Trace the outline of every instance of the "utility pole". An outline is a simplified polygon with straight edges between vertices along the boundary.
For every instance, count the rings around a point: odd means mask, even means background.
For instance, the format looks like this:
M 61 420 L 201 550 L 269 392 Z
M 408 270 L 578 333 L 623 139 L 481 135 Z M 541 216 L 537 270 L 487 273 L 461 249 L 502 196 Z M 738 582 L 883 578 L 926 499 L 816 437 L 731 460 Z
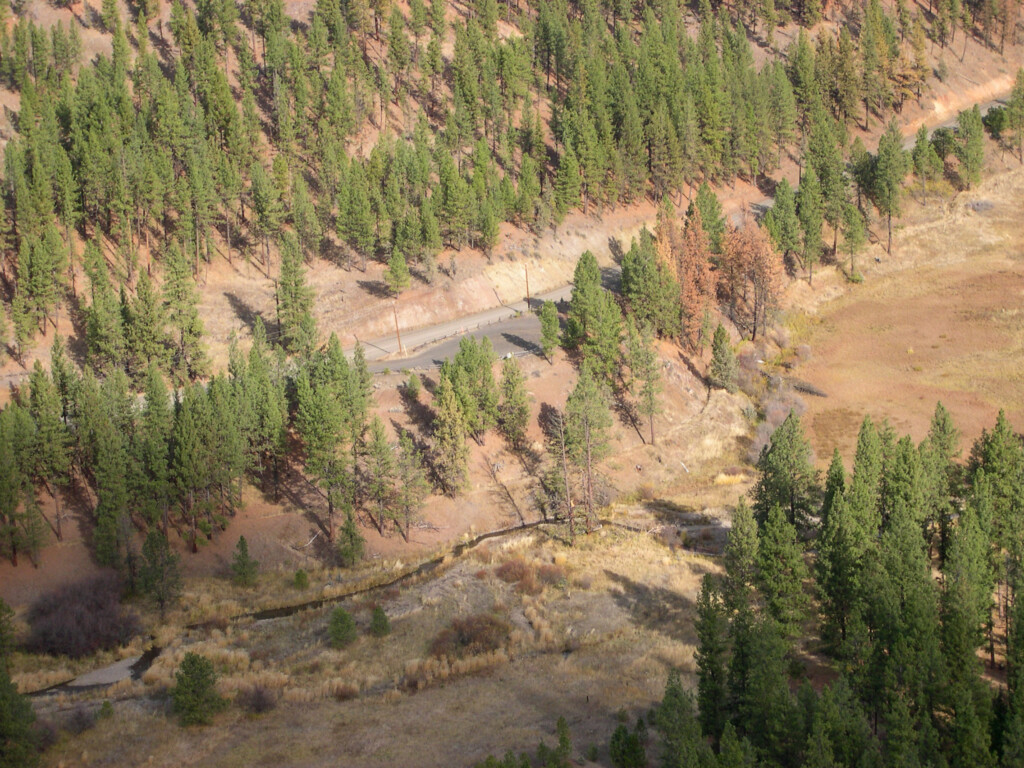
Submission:
M 400 355 L 404 355 L 404 351 L 401 339 L 398 320 L 397 313 L 397 301 L 393 306 L 394 319 L 399 353 Z
M 524 268 L 526 281 L 526 291 L 527 309 L 530 310 L 530 292 L 529 283 L 528 266 L 524 264 Z

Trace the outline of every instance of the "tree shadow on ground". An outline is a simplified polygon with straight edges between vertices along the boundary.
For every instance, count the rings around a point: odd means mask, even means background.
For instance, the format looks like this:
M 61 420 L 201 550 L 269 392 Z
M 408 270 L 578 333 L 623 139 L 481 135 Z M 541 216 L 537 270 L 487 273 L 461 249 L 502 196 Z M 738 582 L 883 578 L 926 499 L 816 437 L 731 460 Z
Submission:
M 542 348 L 536 343 L 528 340 L 516 334 L 504 332 L 500 335 L 507 341 L 523 350 L 539 354 Z
M 619 389 L 615 393 L 612 399 L 613 410 L 619 418 L 620 423 L 624 426 L 635 430 L 640 439 L 643 444 L 647 444 L 647 440 L 642 429 L 636 404 L 628 397 L 628 393 L 623 389 Z
M 659 632 L 678 641 L 692 643 L 695 636 L 692 627 L 692 622 L 695 605 L 694 601 L 672 590 L 635 581 L 624 575 L 605 569 L 604 574 L 620 589 L 610 591 L 617 604 L 632 615 L 636 623 L 645 628 Z
M 223 294 L 228 301 L 237 318 L 244 324 L 251 333 L 257 319 L 262 320 L 264 325 L 268 329 L 272 327 L 271 322 L 242 299 L 232 292 L 225 292 Z
M 393 298 L 392 292 L 383 281 L 373 280 L 358 280 L 357 285 L 362 289 L 374 297 L 384 299 L 389 298 Z

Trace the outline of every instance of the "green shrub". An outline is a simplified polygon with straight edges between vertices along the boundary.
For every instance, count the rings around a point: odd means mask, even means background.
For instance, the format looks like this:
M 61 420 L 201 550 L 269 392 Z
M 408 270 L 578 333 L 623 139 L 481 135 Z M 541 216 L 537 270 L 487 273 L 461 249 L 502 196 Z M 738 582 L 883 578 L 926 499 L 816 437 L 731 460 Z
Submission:
M 609 751 L 612 763 L 618 768 L 642 768 L 648 764 L 645 750 L 639 734 L 631 732 L 625 724 L 620 724 L 614 732 L 611 738 Z
M 171 693 L 174 711 L 178 714 L 182 725 L 208 724 L 212 720 L 212 716 L 226 706 L 226 701 L 217 694 L 215 689 L 217 676 L 211 661 L 196 653 L 188 652 L 175 675 L 176 684 Z
M 342 648 L 351 644 L 357 638 L 357 628 L 353 617 L 348 611 L 341 607 L 337 607 L 331 614 L 329 625 L 330 645 L 335 648 Z
M 377 638 L 389 635 L 391 631 L 390 621 L 386 613 L 382 607 L 378 605 L 374 608 L 370 625 L 370 633 Z
M 419 397 L 421 389 L 421 381 L 419 375 L 414 372 L 409 374 L 405 389 L 405 395 L 411 400 L 417 400 Z
M 307 573 L 303 570 L 299 568 L 294 575 L 293 584 L 296 589 L 304 590 L 309 587 L 309 578 Z

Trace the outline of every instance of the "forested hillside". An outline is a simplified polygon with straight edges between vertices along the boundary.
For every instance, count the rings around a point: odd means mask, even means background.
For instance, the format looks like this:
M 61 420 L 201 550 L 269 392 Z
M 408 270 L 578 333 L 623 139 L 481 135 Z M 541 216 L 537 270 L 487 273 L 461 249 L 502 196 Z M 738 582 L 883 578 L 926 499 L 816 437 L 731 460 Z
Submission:
M 471 7 L 320 2 L 306 14 L 278 2 L 121 5 L 111 0 L 47 30 L 16 14 L 3 41 L 2 77 L 18 97 L 17 132 L 5 147 L 2 265 L 11 322 L 6 336 L 17 357 L 33 346 L 62 310 L 73 315 L 97 369 L 126 368 L 138 384 L 152 359 L 180 382 L 207 374 L 200 353 L 202 328 L 186 310 L 155 317 L 147 306 L 188 302 L 184 281 L 210 259 L 254 259 L 271 278 L 290 260 L 321 256 L 345 265 L 378 258 L 389 264 L 387 288 L 397 294 L 413 279 L 433 280 L 440 251 L 468 243 L 487 251 L 496 243 L 500 221 L 540 232 L 573 209 L 598 210 L 640 198 L 689 195 L 700 181 L 761 180 L 788 157 L 812 153 L 830 227 L 843 228 L 844 159 L 857 166 L 863 148 L 847 140 L 850 127 L 878 124 L 928 89 L 934 46 L 1006 47 L 1014 42 L 1018 4 L 1010 1 L 890 9 L 877 2 L 832 9 L 844 21 L 838 33 L 822 24 L 777 54 L 771 44 L 776 26 L 794 19 L 811 28 L 822 19 L 819 3 L 722 5 L 551 3 L 500 6 L 485 0 Z M 80 22 L 109 33 L 111 52 L 83 61 Z M 270 329 L 291 351 L 316 345 L 314 329 Z M 857 172 L 857 189 L 878 197 Z
M 468 347 L 442 375 L 428 426 L 404 442 L 395 466 L 383 428 L 371 418 L 369 377 L 359 352 L 351 369 L 331 328 L 318 330 L 306 270 L 310 260 L 387 261 L 386 290 L 398 295 L 413 279 L 432 280 L 438 254 L 448 246 L 493 247 L 500 221 L 541 232 L 577 207 L 587 214 L 649 196 L 661 205 L 657 237 L 644 233 L 623 260 L 622 302 L 602 288 L 593 256 L 581 258 L 563 342 L 604 385 L 628 395 L 627 378 L 652 378 L 641 398 L 653 431 L 656 365 L 646 364 L 653 335 L 679 339 L 691 353 L 707 347 L 719 316 L 753 340 L 766 332 L 787 271 L 812 273 L 823 256 L 848 256 L 852 280 L 868 217 L 899 218 L 902 184 L 911 169 L 924 190 L 943 176 L 963 188 L 979 179 L 986 140 L 978 109 L 961 112 L 958 132 L 920 133 L 910 154 L 893 114 L 930 87 L 929 56 L 956 43 L 1002 50 L 1016 41 L 1016 2 L 889 9 L 877 1 L 829 9 L 844 22 L 835 33 L 813 1 L 794 5 L 563 4 L 446 6 L 320 2 L 305 14 L 277 2 L 121 5 L 110 0 L 47 29 L 16 13 L 0 43 L 0 76 L 18 99 L 17 134 L 6 143 L 0 241 L 14 357 L 43 342 L 52 349 L 50 371 L 37 364 L 1 417 L 0 448 L 12 457 L 2 514 L 5 555 L 34 550 L 44 538 L 43 520 L 62 538 L 62 497 L 90 492 L 97 558 L 132 570 L 131 530 L 174 525 L 191 545 L 226 525 L 246 476 L 275 491 L 281 460 L 299 459 L 327 505 L 323 528 L 333 542 L 337 522 L 359 510 L 381 531 L 387 519 L 410 519 L 427 491 L 418 453 L 425 451 L 436 489 L 457 494 L 466 473 L 467 439 L 510 420 L 499 408 L 490 350 Z M 213 259 L 255 261 L 275 283 L 275 316 L 270 328 L 257 318 L 248 351 L 232 341 L 228 371 L 216 370 L 206 354 L 196 278 Z M 773 188 L 769 174 L 793 158 L 802 166 L 797 190 L 782 180 L 763 223 L 732 231 L 712 187 L 740 177 Z M 1024 135 L 1024 76 L 989 133 L 1018 152 Z M 78 24 L 101 27 L 112 51 L 84 60 Z M 851 134 L 888 121 L 875 155 Z M 794 42 L 781 52 L 773 47 L 775 29 L 800 24 Z M 74 333 L 69 343 L 55 332 L 62 312 Z M 415 499 L 395 500 L 396 488 L 419 488 Z M 53 512 L 42 516 L 39 499 L 54 499 Z M 548 313 L 550 348 L 560 332 Z M 583 483 L 588 511 L 594 506 L 589 480 Z M 732 387 L 728 374 L 712 371 L 713 380 Z

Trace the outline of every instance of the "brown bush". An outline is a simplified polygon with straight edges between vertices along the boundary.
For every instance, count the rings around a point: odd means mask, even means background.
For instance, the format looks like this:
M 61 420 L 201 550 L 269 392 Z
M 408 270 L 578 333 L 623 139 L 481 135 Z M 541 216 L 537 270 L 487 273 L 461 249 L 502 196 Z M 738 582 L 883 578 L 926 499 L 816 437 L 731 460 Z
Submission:
M 74 735 L 79 735 L 93 728 L 96 723 L 96 713 L 84 705 L 80 705 L 71 710 L 64 722 L 64 730 Z
M 517 582 L 516 586 L 517 590 L 523 594 L 530 595 L 539 595 L 543 590 L 543 586 L 538 580 L 536 572 L 531 569 L 526 573 L 522 579 Z
M 508 560 L 501 564 L 495 571 L 496 576 L 507 583 L 514 583 L 522 581 L 531 571 L 530 566 L 520 558 L 516 557 Z
M 545 585 L 550 585 L 557 584 L 565 580 L 567 576 L 566 570 L 563 566 L 554 564 L 542 565 L 537 569 L 537 576 L 540 582 Z
M 114 574 L 106 574 L 64 587 L 39 599 L 31 608 L 28 615 L 30 631 L 26 646 L 33 652 L 78 658 L 103 650 L 127 644 L 142 629 L 137 616 L 120 605 L 121 584 Z
M 239 694 L 237 701 L 240 707 L 252 714 L 262 714 L 276 708 L 278 701 L 276 692 L 265 686 L 260 684 L 256 684 Z
M 460 658 L 494 651 L 502 647 L 507 640 L 511 627 L 506 621 L 492 614 L 476 614 L 470 616 L 453 620 L 452 625 L 439 633 L 432 643 L 429 652 L 431 656 L 438 657 Z

